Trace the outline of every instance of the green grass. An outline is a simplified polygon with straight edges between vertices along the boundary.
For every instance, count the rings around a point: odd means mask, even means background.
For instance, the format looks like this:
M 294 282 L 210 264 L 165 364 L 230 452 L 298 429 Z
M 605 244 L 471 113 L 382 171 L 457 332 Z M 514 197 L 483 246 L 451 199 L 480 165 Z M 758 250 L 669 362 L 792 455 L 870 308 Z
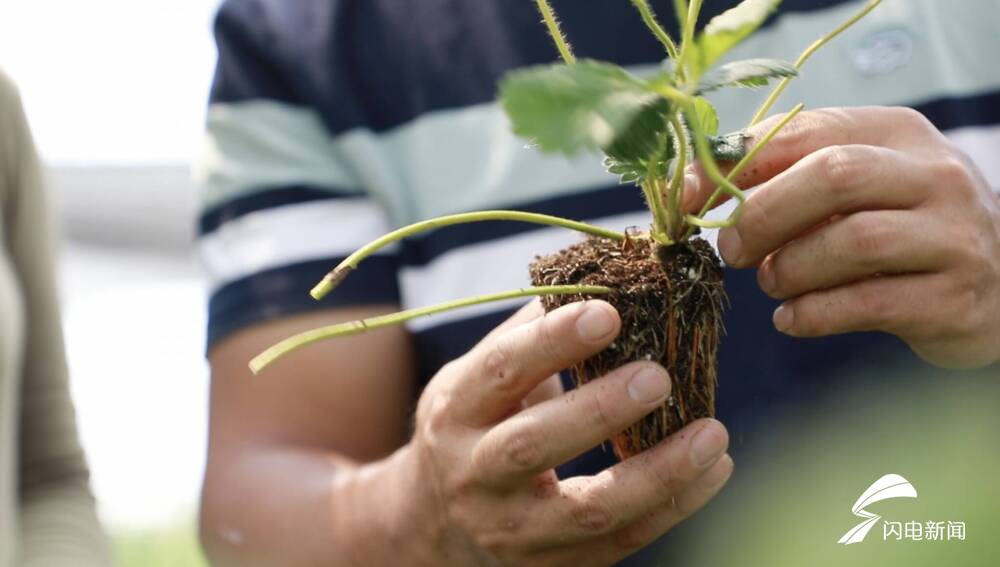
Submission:
M 200 567 L 208 566 L 202 555 L 193 523 L 182 523 L 171 527 L 147 531 L 113 530 L 112 535 L 116 564 L 120 567 Z

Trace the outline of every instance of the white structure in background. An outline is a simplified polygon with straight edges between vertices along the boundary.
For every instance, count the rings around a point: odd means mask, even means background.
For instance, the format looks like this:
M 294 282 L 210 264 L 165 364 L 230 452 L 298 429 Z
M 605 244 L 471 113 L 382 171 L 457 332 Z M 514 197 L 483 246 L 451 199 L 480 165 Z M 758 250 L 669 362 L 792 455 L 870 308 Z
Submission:
M 141 528 L 188 520 L 194 509 L 204 460 L 208 378 L 203 358 L 204 292 L 191 247 L 194 227 L 194 193 L 187 167 L 199 141 L 205 102 L 215 58 L 209 27 L 216 0 L 185 0 L 169 3 L 146 0 L 36 0 L 0 3 L 0 65 L 19 83 L 37 141 L 50 170 L 54 199 L 64 230 L 61 282 L 70 365 L 83 442 L 88 451 L 103 518 L 115 529 Z

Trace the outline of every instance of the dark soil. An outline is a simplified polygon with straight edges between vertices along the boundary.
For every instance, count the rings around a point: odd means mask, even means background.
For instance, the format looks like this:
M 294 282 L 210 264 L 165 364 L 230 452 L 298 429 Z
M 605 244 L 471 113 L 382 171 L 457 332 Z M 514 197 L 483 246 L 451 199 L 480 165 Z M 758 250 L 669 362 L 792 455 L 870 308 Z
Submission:
M 562 285 L 575 284 L 607 286 L 615 290 L 609 295 L 589 297 L 577 295 L 543 297 L 542 302 L 547 311 L 572 302 L 592 298 L 605 299 L 618 310 L 623 324 L 620 335 L 609 347 L 571 369 L 578 385 L 598 378 L 627 363 L 639 360 L 655 360 L 667 368 L 672 380 L 672 394 L 662 406 L 611 440 L 617 455 L 623 459 L 642 452 L 696 419 L 714 416 L 718 343 L 723 332 L 722 311 L 726 298 L 722 282 L 723 271 L 718 256 L 705 240 L 698 238 L 670 247 L 661 247 L 646 238 L 630 238 L 623 243 L 601 238 L 591 238 L 552 255 L 537 258 L 529 268 L 534 285 Z

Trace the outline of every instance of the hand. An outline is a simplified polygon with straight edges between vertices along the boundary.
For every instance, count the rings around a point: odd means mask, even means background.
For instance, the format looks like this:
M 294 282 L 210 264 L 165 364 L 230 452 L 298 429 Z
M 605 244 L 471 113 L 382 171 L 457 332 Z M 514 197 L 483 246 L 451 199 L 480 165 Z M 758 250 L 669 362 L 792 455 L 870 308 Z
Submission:
M 414 512 L 404 529 L 425 530 L 422 539 L 434 545 L 431 561 L 436 565 L 608 565 L 644 546 L 701 507 L 720 490 L 732 471 L 727 432 L 718 421 L 707 419 L 695 422 L 654 448 L 592 477 L 576 477 L 560 481 L 552 468 L 597 445 L 650 412 L 669 396 L 669 380 L 663 368 L 647 361 L 628 364 L 573 391 L 525 408 L 524 398 L 555 373 L 607 347 L 620 331 L 618 314 L 607 302 L 590 301 L 565 306 L 544 316 L 536 302 L 489 335 L 468 354 L 444 367 L 428 386 L 418 405 L 414 437 L 404 451 L 402 478 L 408 478 L 406 492 L 423 495 L 410 506 Z
M 806 337 L 872 330 L 896 334 L 925 360 L 946 367 L 980 367 L 1000 360 L 1000 201 L 971 162 L 918 112 L 903 108 L 870 107 L 821 110 L 799 114 L 758 156 L 755 162 L 735 180 L 741 188 L 759 186 L 749 197 L 737 225 L 720 231 L 718 248 L 729 266 L 740 268 L 758 266 L 758 283 L 769 296 L 786 301 L 774 313 L 775 328 L 791 336 Z M 686 209 L 698 211 L 713 189 L 702 171 L 695 170 L 689 181 Z M 751 136 L 759 138 L 779 120 L 776 116 L 752 129 Z

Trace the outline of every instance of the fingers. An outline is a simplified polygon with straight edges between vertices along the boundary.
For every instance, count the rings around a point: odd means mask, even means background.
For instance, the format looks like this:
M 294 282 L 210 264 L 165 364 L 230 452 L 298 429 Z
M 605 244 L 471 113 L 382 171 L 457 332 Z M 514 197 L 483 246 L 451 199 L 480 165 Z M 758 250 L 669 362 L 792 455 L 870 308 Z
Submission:
M 728 446 L 728 434 L 722 424 L 712 419 L 705 419 L 690 424 L 657 446 L 591 477 L 576 477 L 560 482 L 560 492 L 564 497 L 554 501 L 547 515 L 540 520 L 540 534 L 559 534 L 553 545 L 566 545 L 614 533 L 668 504 L 676 503 L 674 523 L 691 513 L 715 492 L 701 484 L 695 488 L 696 482 L 722 458 Z M 670 522 L 664 521 L 657 525 L 669 527 Z M 683 496 L 691 489 L 697 490 L 687 497 Z
M 846 216 L 789 243 L 763 261 L 758 271 L 758 283 L 764 292 L 775 299 L 786 299 L 812 291 L 831 288 L 880 274 L 893 274 L 930 271 L 946 263 L 952 244 L 944 239 L 917 213 L 910 211 L 865 211 Z
M 553 374 L 600 351 L 613 341 L 620 329 L 620 320 L 614 308 L 604 301 L 593 300 L 564 306 L 518 327 L 512 328 L 478 345 L 450 368 L 453 395 L 457 402 L 454 412 L 460 422 L 472 425 L 485 425 L 494 423 L 520 407 L 521 400 L 541 382 Z
M 834 215 L 874 209 L 903 209 L 916 206 L 928 197 L 930 191 L 916 166 L 900 152 L 875 146 L 849 145 L 829 147 L 808 156 L 784 172 L 760 186 L 747 200 L 743 214 L 734 226 L 720 231 L 718 243 L 720 253 L 731 267 L 746 267 L 756 265 L 766 256 L 816 225 L 824 222 Z
M 903 141 L 910 143 L 921 134 L 928 133 L 927 120 L 915 111 L 905 108 L 861 107 L 857 108 L 830 108 L 802 112 L 787 124 L 756 157 L 750 165 L 732 181 L 739 187 L 745 189 L 754 187 L 781 173 L 806 156 L 823 148 L 832 146 L 857 144 L 894 147 Z M 685 207 L 686 212 L 698 212 L 715 190 L 715 186 L 708 178 L 700 165 L 693 165 L 689 172 L 695 177 L 686 188 Z M 747 147 L 752 149 L 762 137 L 778 124 L 785 115 L 781 114 L 771 117 L 750 129 Z M 723 203 L 728 198 L 720 198 L 715 205 Z
M 592 556 L 606 558 L 602 564 L 614 563 L 648 545 L 699 510 L 721 491 L 733 473 L 734 465 L 732 458 L 726 453 L 719 459 L 703 474 L 690 484 L 687 488 L 664 505 L 633 522 L 629 525 L 588 546 L 593 548 Z
M 934 299 L 925 295 L 928 289 L 925 285 L 933 275 L 925 274 L 910 274 L 879 277 L 827 290 L 812 292 L 785 303 L 776 310 L 773 317 L 775 327 L 783 333 L 797 337 L 814 337 L 852 332 L 878 330 L 898 334 L 904 334 L 918 323 L 920 310 L 929 309 Z
M 648 414 L 668 397 L 670 390 L 670 381 L 664 368 L 652 363 L 634 363 L 622 367 L 601 378 L 592 381 L 558 398 L 548 400 L 516 414 L 495 427 L 482 437 L 472 453 L 472 459 L 484 483 L 496 487 L 509 487 L 565 462 L 608 439 Z

